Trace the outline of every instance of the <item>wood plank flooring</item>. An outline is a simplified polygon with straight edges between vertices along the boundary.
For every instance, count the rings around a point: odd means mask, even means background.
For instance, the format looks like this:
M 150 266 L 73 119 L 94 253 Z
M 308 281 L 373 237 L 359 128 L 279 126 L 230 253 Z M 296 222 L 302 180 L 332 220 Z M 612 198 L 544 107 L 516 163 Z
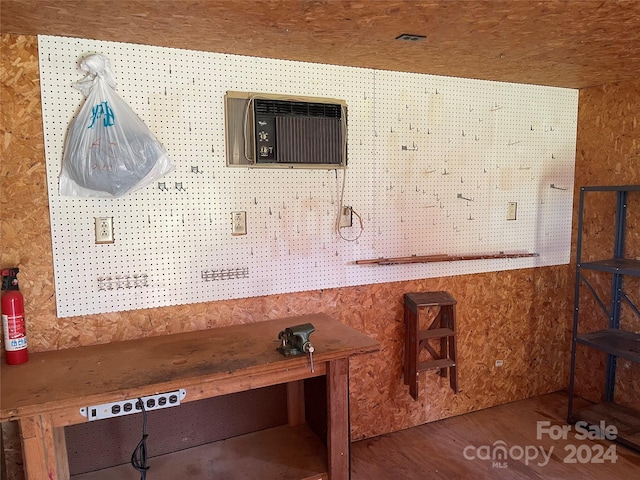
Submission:
M 351 444 L 351 480 L 475 480 L 548 479 L 571 480 L 629 480 L 640 478 L 640 453 L 608 440 L 583 440 L 575 438 L 579 432 L 573 426 L 564 439 L 555 439 L 546 434 L 538 435 L 538 422 L 547 422 L 546 427 L 560 432 L 565 423 L 567 404 L 567 393 L 558 392 L 459 416 Z M 309 479 L 326 480 L 326 448 L 305 424 L 297 427 L 282 426 L 149 459 L 149 480 L 187 479 L 192 480 L 218 479 L 235 480 L 272 479 L 291 480 Z M 141 478 L 129 464 L 101 471 L 75 476 L 73 480 L 133 480 Z M 506 457 L 501 459 L 483 459 L 497 452 L 500 445 L 506 448 Z M 587 406 L 586 402 L 576 399 L 576 407 Z
M 472 413 L 353 443 L 351 447 L 351 480 L 403 480 L 474 479 L 555 479 L 608 480 L 640 478 L 640 453 L 610 441 L 581 439 L 581 432 L 572 425 L 564 440 L 542 432 L 538 435 L 538 422 L 549 422 L 541 425 L 560 435 L 562 426 L 566 424 L 567 395 L 563 392 L 557 392 Z M 504 459 L 483 459 L 499 451 L 498 446 L 506 447 L 507 453 Z M 577 403 L 577 408 L 588 403 Z

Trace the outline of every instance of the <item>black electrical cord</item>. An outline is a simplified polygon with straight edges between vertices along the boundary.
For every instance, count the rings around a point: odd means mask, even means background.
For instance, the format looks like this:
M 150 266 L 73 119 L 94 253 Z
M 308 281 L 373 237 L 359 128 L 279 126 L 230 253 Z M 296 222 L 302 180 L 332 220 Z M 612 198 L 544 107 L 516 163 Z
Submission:
M 140 480 L 146 480 L 146 475 L 149 468 L 147 465 L 147 453 L 146 440 L 148 436 L 146 432 L 147 426 L 147 414 L 145 409 L 143 400 L 139 397 L 138 399 L 143 416 L 143 430 L 141 439 L 131 456 L 131 465 L 141 474 Z

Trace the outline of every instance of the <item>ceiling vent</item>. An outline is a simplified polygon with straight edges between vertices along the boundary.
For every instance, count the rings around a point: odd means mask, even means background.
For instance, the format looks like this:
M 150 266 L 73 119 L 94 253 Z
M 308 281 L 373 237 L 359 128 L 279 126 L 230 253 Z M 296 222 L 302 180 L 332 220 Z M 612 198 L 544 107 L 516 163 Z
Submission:
M 412 42 L 419 42 L 425 39 L 426 37 L 427 36 L 423 35 L 408 34 L 405 33 L 400 35 L 395 38 L 397 40 Z

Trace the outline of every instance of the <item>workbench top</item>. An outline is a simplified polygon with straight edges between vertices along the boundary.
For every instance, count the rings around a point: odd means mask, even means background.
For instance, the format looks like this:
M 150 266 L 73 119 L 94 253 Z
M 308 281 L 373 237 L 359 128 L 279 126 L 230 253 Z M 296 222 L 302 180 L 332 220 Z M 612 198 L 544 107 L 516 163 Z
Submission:
M 53 413 L 81 405 L 85 406 L 155 394 L 182 388 L 187 388 L 186 401 L 260 386 L 251 380 L 260 378 L 260 385 L 267 385 L 270 372 L 274 374 L 274 383 L 280 381 L 289 370 L 299 372 L 304 368 L 309 368 L 309 377 L 325 374 L 325 362 L 378 350 L 378 342 L 325 314 L 312 314 L 253 323 L 62 350 L 30 354 L 30 359 L 27 363 L 15 366 L 1 364 L 0 421 L 12 420 L 43 413 Z M 309 338 L 314 346 L 315 373 L 311 374 L 308 355 L 285 357 L 278 352 L 278 333 L 287 327 L 310 322 L 316 328 Z M 239 378 L 247 385 L 238 385 L 236 380 L 232 388 L 225 389 L 224 384 Z M 69 419 L 68 424 L 77 422 Z

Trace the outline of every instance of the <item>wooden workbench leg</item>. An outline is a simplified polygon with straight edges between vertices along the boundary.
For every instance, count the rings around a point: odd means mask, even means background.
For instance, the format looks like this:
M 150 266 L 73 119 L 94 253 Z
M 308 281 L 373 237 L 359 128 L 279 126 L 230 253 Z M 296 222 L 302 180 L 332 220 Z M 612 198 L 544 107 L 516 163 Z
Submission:
M 27 417 L 20 420 L 20 425 L 24 462 L 25 475 L 27 480 L 70 480 L 66 442 L 64 427 L 53 427 L 50 415 L 37 415 L 32 417 Z
M 349 412 L 349 391 L 348 387 L 349 377 L 349 361 L 347 357 L 328 362 L 326 376 L 327 380 L 327 415 L 328 429 L 327 433 L 328 471 L 330 480 L 346 480 L 350 478 L 350 435 Z
M 7 463 L 5 453 L 3 437 L 4 437 L 3 425 L 0 422 L 0 478 L 3 480 L 7 480 Z

